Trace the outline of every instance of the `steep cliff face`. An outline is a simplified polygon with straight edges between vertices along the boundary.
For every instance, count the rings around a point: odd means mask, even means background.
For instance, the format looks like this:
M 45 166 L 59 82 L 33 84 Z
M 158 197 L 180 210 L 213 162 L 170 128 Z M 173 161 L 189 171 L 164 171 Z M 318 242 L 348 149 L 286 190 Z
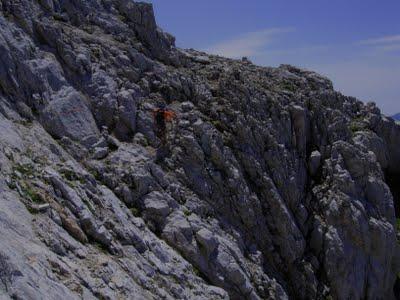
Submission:
M 157 27 L 151 5 L 124 0 L 0 0 L 0 282 L 1 296 L 19 299 L 325 299 L 393 299 L 397 273 L 400 269 L 394 198 L 399 200 L 398 181 L 400 170 L 400 125 L 382 115 L 374 104 L 367 104 L 334 91 L 330 81 L 312 72 L 285 65 L 278 68 L 257 67 L 248 61 L 232 60 L 174 47 L 174 38 Z M 168 129 L 167 146 L 162 149 L 155 133 L 152 111 L 159 102 L 167 103 L 178 115 L 174 125 Z

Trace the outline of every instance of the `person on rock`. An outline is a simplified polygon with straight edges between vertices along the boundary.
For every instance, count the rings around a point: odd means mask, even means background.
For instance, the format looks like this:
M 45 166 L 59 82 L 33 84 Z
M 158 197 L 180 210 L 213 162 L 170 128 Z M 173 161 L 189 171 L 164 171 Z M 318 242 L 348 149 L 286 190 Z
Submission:
M 160 103 L 157 108 L 153 109 L 153 116 L 156 136 L 159 138 L 160 142 L 157 153 L 157 160 L 163 159 L 168 151 L 167 146 L 167 123 L 172 122 L 176 117 L 176 113 L 173 111 L 168 109 L 164 103 Z

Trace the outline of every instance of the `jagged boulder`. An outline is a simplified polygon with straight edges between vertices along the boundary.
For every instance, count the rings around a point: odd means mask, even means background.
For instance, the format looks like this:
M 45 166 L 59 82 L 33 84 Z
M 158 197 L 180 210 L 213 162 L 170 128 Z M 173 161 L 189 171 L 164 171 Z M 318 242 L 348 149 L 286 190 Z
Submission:
M 53 100 L 49 103 L 42 113 L 41 120 L 48 132 L 56 138 L 60 139 L 63 137 L 68 137 L 74 140 L 79 141 L 89 136 L 98 135 L 99 131 L 92 115 L 82 95 L 72 89 L 68 89 L 61 91 L 55 95 Z

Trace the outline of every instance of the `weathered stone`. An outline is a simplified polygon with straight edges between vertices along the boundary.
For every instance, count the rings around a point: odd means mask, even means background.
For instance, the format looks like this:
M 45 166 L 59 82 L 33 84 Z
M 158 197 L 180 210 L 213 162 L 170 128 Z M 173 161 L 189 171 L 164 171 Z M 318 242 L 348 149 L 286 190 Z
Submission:
M 144 208 L 146 217 L 159 223 L 163 223 L 166 218 L 170 212 L 170 208 L 167 201 L 163 199 L 163 195 L 157 192 L 152 192 L 146 196 L 143 201 L 144 203 Z
M 62 214 L 61 217 L 62 224 L 66 231 L 73 237 L 82 243 L 87 243 L 88 241 L 87 237 L 86 236 L 75 220 Z
M 396 221 L 399 193 L 395 182 L 400 170 L 400 126 L 383 115 L 374 103 L 367 104 L 334 91 L 330 80 L 313 72 L 286 65 L 275 68 L 255 66 L 246 59 L 233 60 L 196 51 L 176 49 L 173 37 L 158 28 L 151 4 L 127 0 L 18 0 L 0 0 L 0 237 L 0 298 L 35 299 L 125 299 L 129 294 L 139 299 L 322 299 L 394 299 L 393 289 L 400 268 Z M 164 142 L 161 148 L 153 111 L 161 102 L 176 113 L 176 118 L 167 122 Z M 157 152 L 164 157 L 157 161 Z
M 98 147 L 94 149 L 93 158 L 95 159 L 99 159 L 97 160 L 103 159 L 108 155 L 109 151 L 110 150 L 106 147 Z
M 64 89 L 59 92 L 43 111 L 41 118 L 46 129 L 56 138 L 61 138 L 65 136 L 78 141 L 88 136 L 94 135 L 98 134 L 98 130 L 92 115 L 83 98 L 80 94 L 72 89 Z
M 320 152 L 318 151 L 313 151 L 310 156 L 309 161 L 309 170 L 311 174 L 311 175 L 315 175 L 320 167 L 321 165 L 321 159 L 322 157 Z
M 209 230 L 205 229 L 200 229 L 196 234 L 196 239 L 204 248 L 208 254 L 210 254 L 214 251 L 218 244 L 217 240 L 215 238 Z

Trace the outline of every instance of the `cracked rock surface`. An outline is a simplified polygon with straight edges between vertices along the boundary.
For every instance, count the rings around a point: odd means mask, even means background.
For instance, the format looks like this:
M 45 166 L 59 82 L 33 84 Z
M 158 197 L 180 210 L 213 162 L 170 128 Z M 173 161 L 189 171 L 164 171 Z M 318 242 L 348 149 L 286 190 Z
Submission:
M 174 37 L 157 27 L 151 5 L 128 0 L 0 0 L 0 298 L 27 299 L 395 299 L 400 282 L 396 281 L 400 267 L 396 220 L 396 210 L 400 216 L 398 183 L 400 171 L 400 124 L 382 115 L 376 106 L 336 92 L 330 80 L 313 72 L 286 65 L 277 68 L 259 67 L 246 60 L 233 60 L 175 47 Z M 157 159 L 160 143 L 155 132 L 152 111 L 161 100 L 177 113 L 177 118 L 167 131 L 168 149 L 161 160 Z

